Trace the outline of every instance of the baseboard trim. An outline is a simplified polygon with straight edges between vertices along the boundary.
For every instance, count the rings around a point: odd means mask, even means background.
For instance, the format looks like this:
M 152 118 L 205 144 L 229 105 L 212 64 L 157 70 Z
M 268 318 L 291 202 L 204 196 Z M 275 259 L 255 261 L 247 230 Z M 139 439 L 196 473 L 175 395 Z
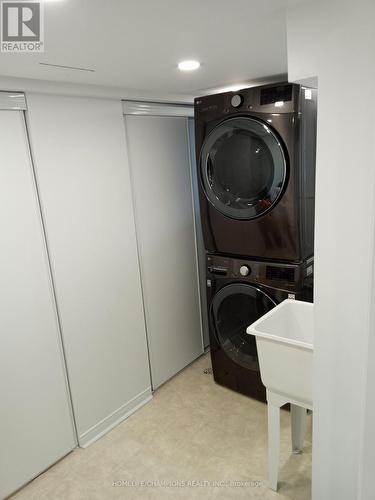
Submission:
M 79 447 L 86 448 L 104 435 L 152 399 L 152 394 L 151 387 L 149 387 L 143 391 L 109 415 L 79 436 L 78 438 L 79 442 Z

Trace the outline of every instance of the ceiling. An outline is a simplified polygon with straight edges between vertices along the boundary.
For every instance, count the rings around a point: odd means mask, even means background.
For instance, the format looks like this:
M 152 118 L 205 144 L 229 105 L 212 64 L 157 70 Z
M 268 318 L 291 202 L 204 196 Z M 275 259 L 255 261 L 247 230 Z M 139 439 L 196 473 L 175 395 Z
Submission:
M 0 75 L 62 82 L 79 83 L 111 87 L 178 94 L 198 95 L 212 89 L 233 84 L 265 80 L 270 77 L 287 73 L 286 27 L 285 14 L 287 0 L 53 0 L 44 0 L 45 52 L 40 54 L 10 54 L 0 53 Z M 202 65 L 196 72 L 184 73 L 177 70 L 177 63 L 184 59 L 198 59 Z M 46 63 L 91 69 L 95 71 L 83 71 L 45 66 L 39 63 Z

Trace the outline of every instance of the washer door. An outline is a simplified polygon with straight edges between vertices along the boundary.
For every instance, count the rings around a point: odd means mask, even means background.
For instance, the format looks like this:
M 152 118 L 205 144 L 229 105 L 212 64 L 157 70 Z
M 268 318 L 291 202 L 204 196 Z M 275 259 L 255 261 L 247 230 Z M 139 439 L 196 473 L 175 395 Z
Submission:
M 247 327 L 275 306 L 277 303 L 261 290 L 251 285 L 239 283 L 228 285 L 219 290 L 212 300 L 211 309 L 211 316 L 217 341 L 226 354 L 235 362 L 245 368 L 255 370 L 259 369 L 255 337 L 246 333 Z
M 240 117 L 226 120 L 217 126 L 207 137 L 202 147 L 200 161 L 201 176 L 207 198 L 222 214 L 237 219 L 252 219 L 264 214 L 273 208 L 281 196 L 286 181 L 287 167 L 283 149 L 278 138 L 267 125 L 253 118 Z

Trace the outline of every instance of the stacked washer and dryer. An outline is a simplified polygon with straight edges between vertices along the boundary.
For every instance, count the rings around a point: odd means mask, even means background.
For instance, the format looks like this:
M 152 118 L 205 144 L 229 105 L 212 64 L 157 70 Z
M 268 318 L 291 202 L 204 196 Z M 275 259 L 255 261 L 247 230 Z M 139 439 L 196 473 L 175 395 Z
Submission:
M 265 389 L 261 381 L 255 339 L 246 333 L 246 327 L 286 298 L 312 301 L 313 280 L 315 167 L 317 91 L 294 84 L 280 83 L 203 97 L 195 99 L 195 128 L 201 221 L 206 252 L 206 278 L 211 357 L 215 381 L 236 391 L 261 400 L 265 400 Z

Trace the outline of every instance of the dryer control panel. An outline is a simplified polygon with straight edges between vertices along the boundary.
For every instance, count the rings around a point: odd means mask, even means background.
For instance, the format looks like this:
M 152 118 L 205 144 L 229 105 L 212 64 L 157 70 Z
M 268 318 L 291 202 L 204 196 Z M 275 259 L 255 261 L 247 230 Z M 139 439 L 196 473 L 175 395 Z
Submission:
M 211 115 L 213 120 L 216 114 L 223 117 L 223 114 L 242 113 L 256 112 L 257 113 L 274 113 L 281 114 L 298 112 L 300 108 L 301 85 L 291 84 L 287 82 L 280 83 L 248 88 L 233 92 L 229 92 L 196 98 L 194 102 L 196 115 Z

